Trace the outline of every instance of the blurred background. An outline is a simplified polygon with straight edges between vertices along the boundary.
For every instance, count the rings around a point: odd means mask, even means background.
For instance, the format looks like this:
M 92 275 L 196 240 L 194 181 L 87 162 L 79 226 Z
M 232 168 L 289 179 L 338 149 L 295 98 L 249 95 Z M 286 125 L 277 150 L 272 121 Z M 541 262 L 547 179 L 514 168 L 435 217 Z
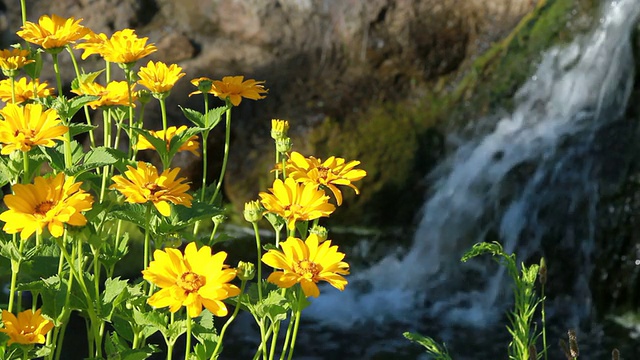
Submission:
M 353 267 L 350 284 L 343 294 L 327 287 L 307 311 L 297 354 L 303 359 L 415 359 L 423 357 L 420 347 L 403 338 L 403 331 L 417 331 L 446 343 L 455 359 L 504 359 L 508 337 L 504 313 L 512 304 L 509 278 L 490 258 L 478 258 L 463 264 L 458 260 L 477 241 L 499 241 L 523 263 L 537 263 L 544 255 L 549 266 L 548 323 L 552 331 L 550 359 L 564 357 L 557 343 L 570 327 L 577 330 L 585 359 L 606 358 L 614 346 L 620 348 L 624 359 L 639 355 L 640 245 L 636 231 L 639 215 L 637 138 L 638 130 L 639 3 L 634 0 L 367 0 L 32 0 L 27 3 L 29 22 L 46 13 L 83 18 L 82 24 L 105 34 L 131 27 L 159 48 L 148 60 L 179 64 L 188 75 L 178 83 L 167 100 L 170 123 L 188 124 L 177 105 L 202 110 L 202 98 L 187 94 L 195 90 L 189 79 L 239 75 L 267 82 L 268 98 L 258 101 L 246 100 L 234 111 L 230 160 L 223 192 L 231 214 L 228 231 L 239 240 L 224 244 L 240 257 L 247 246 L 239 210 L 269 186 L 274 148 L 269 133 L 272 117 L 290 121 L 294 151 L 323 158 L 333 155 L 359 161 L 368 174 L 359 184 L 360 196 L 346 190 L 344 203 L 325 224 Z M 242 359 L 254 354 L 256 331 L 248 317 L 236 325 L 234 339 L 223 356 Z M 0 4 L 1 47 L 20 42 L 15 33 L 21 25 L 19 3 L 2 0 Z M 218 178 L 225 130 L 219 127 L 210 138 L 211 158 L 209 180 Z M 200 180 L 200 158 L 180 152 L 178 162 L 186 176 Z M 161 128 L 157 104 L 151 103 L 144 117 L 147 129 Z M 63 77 L 68 85 L 74 76 L 69 58 L 61 55 Z M 103 65 L 96 60 L 83 63 L 87 72 Z

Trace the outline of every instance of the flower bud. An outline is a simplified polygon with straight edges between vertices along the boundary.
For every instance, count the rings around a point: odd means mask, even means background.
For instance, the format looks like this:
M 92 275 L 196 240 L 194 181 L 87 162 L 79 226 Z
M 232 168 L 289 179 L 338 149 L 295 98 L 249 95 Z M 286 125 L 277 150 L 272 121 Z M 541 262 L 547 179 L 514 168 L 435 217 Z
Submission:
M 151 101 L 152 97 L 152 95 L 150 91 L 143 89 L 144 90 L 139 90 L 137 93 L 137 97 L 139 102 L 144 105 Z
M 547 280 L 547 266 L 544 257 L 540 259 L 539 274 L 539 280 L 542 285 L 545 285 Z
M 204 94 L 208 93 L 211 90 L 212 86 L 212 80 L 207 78 L 199 78 L 198 81 L 197 86 L 198 90 L 202 92 Z
M 275 140 L 286 138 L 288 133 L 289 125 L 288 121 L 284 120 L 276 119 L 272 119 L 271 137 Z
M 244 210 L 243 215 L 244 213 L 245 220 L 251 223 L 255 223 L 262 219 L 264 211 L 259 201 L 255 200 L 254 201 L 250 201 L 245 204 Z
M 172 233 L 167 235 L 162 244 L 164 248 L 177 248 L 181 246 L 182 244 L 182 238 L 179 234 L 175 233 Z
M 253 263 L 249 262 L 239 261 L 237 268 L 237 277 L 242 281 L 249 281 L 253 279 L 255 275 L 256 271 L 255 265 Z
M 328 231 L 325 227 L 317 225 L 315 225 L 309 230 L 310 234 L 315 234 L 318 238 L 319 243 L 321 243 L 328 239 Z
M 292 147 L 292 143 L 290 138 L 288 137 L 283 137 L 285 138 L 277 139 L 276 142 L 276 150 L 280 153 L 286 153 L 290 151 Z
M 217 226 L 223 223 L 227 218 L 225 215 L 219 214 L 221 215 L 216 215 L 212 217 L 213 224 Z

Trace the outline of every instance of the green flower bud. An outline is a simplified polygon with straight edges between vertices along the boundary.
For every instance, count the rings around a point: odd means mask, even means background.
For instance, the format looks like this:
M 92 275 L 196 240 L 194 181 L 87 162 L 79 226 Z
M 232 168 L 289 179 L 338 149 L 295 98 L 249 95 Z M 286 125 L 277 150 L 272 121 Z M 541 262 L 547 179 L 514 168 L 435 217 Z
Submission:
M 152 95 L 150 91 L 143 89 L 144 90 L 139 90 L 137 93 L 138 97 L 138 101 L 142 104 L 147 104 L 152 99 Z
M 215 225 L 219 225 L 223 223 L 227 218 L 225 215 L 217 215 L 212 217 L 212 220 Z
M 243 213 L 246 221 L 251 223 L 255 223 L 262 219 L 264 210 L 259 201 L 256 200 L 245 203 L 244 211 Z
M 237 276 L 240 280 L 245 281 L 249 281 L 253 279 L 255 275 L 256 271 L 255 265 L 253 263 L 249 262 L 239 261 L 237 268 Z
M 179 234 L 175 233 L 170 233 L 172 234 L 167 235 L 163 242 L 163 247 L 166 248 L 177 248 L 181 246 L 182 244 L 182 238 Z
M 212 86 L 212 80 L 203 78 L 200 78 L 197 86 L 198 90 L 202 92 L 204 94 L 208 93 L 211 90 Z
M 277 139 L 276 142 L 276 150 L 281 153 L 286 153 L 290 151 L 292 147 L 292 143 L 290 138 L 288 137 L 283 137 L 285 138 Z
M 314 234 L 317 236 L 320 243 L 328 239 L 328 231 L 325 227 L 317 225 L 315 225 L 309 230 L 310 234 Z

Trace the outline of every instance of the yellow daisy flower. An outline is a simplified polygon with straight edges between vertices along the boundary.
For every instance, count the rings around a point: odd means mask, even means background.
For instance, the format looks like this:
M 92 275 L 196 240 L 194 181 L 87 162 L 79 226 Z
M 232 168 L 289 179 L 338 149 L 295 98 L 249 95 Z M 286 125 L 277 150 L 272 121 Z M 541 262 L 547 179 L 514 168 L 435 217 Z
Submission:
M 53 323 L 45 318 L 41 314 L 41 309 L 36 310 L 35 314 L 30 308 L 19 313 L 17 317 L 13 314 L 5 310 L 2 311 L 2 320 L 4 327 L 0 331 L 7 334 L 10 338 L 7 343 L 8 346 L 14 343 L 27 345 L 28 344 L 45 344 L 45 335 L 54 327 Z
M 169 66 L 162 62 L 153 63 L 153 61 L 149 61 L 145 67 L 141 67 L 138 73 L 139 78 L 138 83 L 151 91 L 152 93 L 157 94 L 167 93 L 172 89 L 176 82 L 186 74 L 182 72 L 182 68 L 176 64 L 172 64 Z
M 173 137 L 177 134 L 181 133 L 187 130 L 187 126 L 184 125 L 179 127 L 173 126 L 168 127 L 166 131 L 166 136 L 164 130 L 150 131 L 153 136 L 159 139 L 163 139 L 167 144 L 167 150 L 169 150 L 170 142 Z M 198 137 L 194 135 L 187 140 L 178 150 L 178 152 L 185 151 L 190 151 L 193 155 L 199 156 L 198 150 L 199 146 Z M 146 137 L 139 135 L 136 145 L 136 150 L 146 150 L 148 149 L 155 150 L 155 147 L 148 141 Z
M 1 154 L 5 155 L 17 150 L 25 152 L 29 151 L 32 147 L 42 145 L 40 146 L 51 147 L 55 145 L 54 140 L 63 140 L 63 135 L 68 131 L 68 127 L 61 125 L 62 122 L 54 109 L 44 109 L 42 105 L 38 104 L 27 104 L 23 107 L 16 104 L 7 104 L 4 108 L 0 109 L 0 114 L 4 120 L 0 120 L 0 144 L 3 144 Z
M 83 50 L 81 57 L 84 61 L 91 55 L 96 54 L 102 56 L 102 50 L 105 43 L 108 39 L 107 35 L 103 33 L 97 34 L 91 31 L 83 38 L 84 42 L 76 44 L 74 47 L 76 49 Z
M 99 49 L 93 50 L 100 54 L 106 61 L 123 64 L 131 64 L 158 50 L 154 44 L 147 44 L 148 37 L 138 38 L 133 29 L 122 29 L 124 30 L 117 31 L 108 39 L 103 39 L 102 45 Z
M 176 312 L 184 305 L 187 309 L 189 316 L 193 318 L 199 316 L 203 306 L 217 316 L 221 317 L 227 315 L 228 311 L 222 300 L 239 295 L 240 289 L 229 282 L 236 277 L 236 269 L 230 269 L 224 264 L 227 254 L 223 251 L 213 254 L 209 246 L 203 246 L 198 250 L 194 242 L 187 244 L 183 254 L 178 249 L 168 248 L 154 251 L 154 258 L 146 270 L 142 271 L 143 278 L 161 288 L 147 300 L 148 304 L 156 308 L 169 307 L 170 312 Z
M 4 231 L 9 234 L 20 233 L 21 239 L 25 240 L 35 232 L 40 235 L 46 226 L 53 237 L 59 237 L 63 235 L 64 223 L 75 226 L 84 226 L 87 221 L 85 217 L 81 212 L 92 209 L 93 197 L 80 188 L 83 183 L 75 182 L 73 177 L 65 177 L 64 173 L 60 173 L 54 177 L 36 177 L 33 184 L 16 184 L 12 186 L 13 194 L 9 194 L 4 197 L 5 205 L 10 209 L 0 214 L 0 220 L 5 222 Z
M 158 171 L 155 166 L 146 164 L 145 162 L 139 161 L 136 169 L 127 165 L 128 171 L 124 172 L 124 176 L 118 175 L 112 177 L 114 184 L 109 187 L 119 191 L 126 197 L 126 201 L 130 203 L 145 203 L 151 201 L 158 211 L 164 216 L 169 216 L 171 212 L 170 203 L 191 207 L 191 201 L 193 197 L 186 192 L 189 190 L 189 185 L 182 182 L 187 178 L 180 178 L 175 180 L 181 168 L 168 169 L 164 170 L 162 174 L 158 175 Z
M 344 185 L 353 189 L 359 195 L 359 190 L 351 183 L 362 179 L 366 175 L 366 171 L 361 169 L 354 169 L 361 162 L 355 161 L 346 162 L 345 159 L 332 156 L 323 162 L 323 161 L 312 156 L 306 158 L 299 153 L 294 151 L 287 162 L 287 166 L 288 176 L 299 182 L 315 184 L 329 188 L 334 195 L 338 206 L 342 204 L 343 197 L 341 192 L 336 185 Z
M 304 242 L 300 239 L 292 237 L 281 243 L 282 250 L 270 250 L 262 256 L 262 262 L 278 270 L 271 273 L 266 281 L 273 283 L 282 288 L 288 288 L 299 282 L 306 297 L 318 297 L 320 293 L 317 283 L 324 280 L 334 287 L 342 291 L 347 284 L 347 280 L 341 275 L 349 275 L 349 264 L 343 261 L 345 254 L 338 251 L 338 246 L 331 246 L 331 239 L 320 243 L 317 235 L 311 234 Z
M 245 76 L 227 76 L 220 80 L 213 81 L 210 93 L 211 93 L 223 100 L 229 99 L 234 106 L 238 106 L 241 102 L 243 98 L 255 100 L 266 98 L 262 94 L 269 92 L 263 87 L 264 81 L 257 81 L 253 79 L 243 80 Z
M 81 83 L 78 89 L 72 89 L 71 92 L 81 95 L 91 95 L 100 96 L 100 99 L 87 103 L 94 110 L 101 107 L 116 106 L 129 106 L 129 93 L 127 81 L 111 81 L 106 86 L 93 82 Z M 131 105 L 135 108 L 135 102 L 137 99 L 137 94 L 134 90 L 135 84 L 132 84 L 131 89 L 132 102 Z
M 30 51 L 21 49 L 14 48 L 9 50 L 5 49 L 0 51 L 0 68 L 4 71 L 14 71 L 20 69 L 26 65 L 36 61 L 28 58 Z
M 287 178 L 284 182 L 280 179 L 276 179 L 273 184 L 273 188 L 268 189 L 272 194 L 263 192 L 259 193 L 261 202 L 267 211 L 278 215 L 286 220 L 290 230 L 295 229 L 295 223 L 299 220 L 313 220 L 322 217 L 328 216 L 335 210 L 335 206 L 328 202 L 329 197 L 314 184 L 297 184 L 293 178 Z
M 20 78 L 15 80 L 13 84 L 15 95 L 16 104 L 19 104 L 35 98 L 41 98 L 53 95 L 56 89 L 48 86 L 48 83 L 45 81 L 41 83 L 38 79 L 30 80 L 25 77 Z M 6 103 L 12 103 L 12 84 L 10 79 L 0 80 L 0 99 Z M 34 89 L 35 88 L 36 92 L 34 95 Z
M 44 15 L 40 17 L 37 24 L 30 22 L 26 23 L 16 34 L 28 42 L 38 45 L 45 49 L 51 49 L 62 48 L 69 44 L 79 40 L 88 34 L 91 30 L 81 25 L 82 18 L 77 20 L 72 17 L 65 19 L 54 14 L 50 16 Z

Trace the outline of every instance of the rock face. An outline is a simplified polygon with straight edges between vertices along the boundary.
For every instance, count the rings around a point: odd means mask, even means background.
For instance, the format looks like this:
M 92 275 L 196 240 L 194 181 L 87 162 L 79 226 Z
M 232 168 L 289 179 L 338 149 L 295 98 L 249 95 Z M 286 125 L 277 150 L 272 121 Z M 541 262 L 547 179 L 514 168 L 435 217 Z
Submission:
M 233 113 L 232 148 L 226 190 L 226 197 L 238 205 L 255 197 L 270 184 L 253 179 L 254 173 L 264 173 L 271 166 L 263 160 L 271 157 L 272 145 L 268 135 L 271 118 L 288 119 L 291 123 L 295 149 L 305 154 L 325 158 L 330 155 L 347 155 L 328 153 L 329 149 L 312 144 L 311 135 L 318 127 L 331 123 L 341 130 L 346 122 L 367 124 L 368 109 L 381 103 L 420 98 L 440 78 L 457 72 L 493 43 L 508 34 L 523 16 L 537 5 L 535 0 L 463 0 L 447 1 L 373 0 L 369 1 L 349 0 L 214 0 L 210 1 L 190 0 L 175 1 L 165 0 L 32 0 L 27 3 L 28 20 L 35 22 L 43 13 L 82 18 L 84 24 L 96 32 L 110 33 L 125 28 L 134 28 L 139 36 L 146 36 L 160 48 L 150 59 L 179 64 L 187 74 L 186 79 L 202 76 L 217 78 L 228 75 L 240 75 L 265 81 L 271 93 L 261 102 L 245 101 Z M 168 98 L 169 118 L 178 123 L 186 122 L 177 105 L 198 109 L 202 107 L 201 98 L 186 96 L 195 88 L 183 79 Z M 21 24 L 19 8 L 16 2 L 0 1 L 0 23 L 5 47 L 19 40 L 14 34 Z M 375 184 L 376 179 L 371 178 L 370 198 L 375 198 L 389 189 L 389 184 Z M 214 132 L 211 141 L 213 155 L 221 153 L 221 132 Z M 151 106 L 144 118 L 151 129 L 157 123 L 157 109 Z M 179 161 L 193 163 L 189 168 L 194 178 L 199 178 L 198 158 L 188 157 Z M 209 179 L 215 179 L 219 166 L 212 163 Z M 402 154 L 416 150 L 415 144 L 408 151 L 398 144 Z M 401 189 L 407 185 L 397 181 L 391 187 Z M 68 82 L 74 75 L 69 71 L 62 75 Z M 396 116 L 397 112 L 384 112 L 379 116 Z M 403 136 L 400 132 L 393 140 L 402 143 Z M 394 119 L 388 118 L 387 126 L 394 128 Z M 353 199 L 348 197 L 344 205 L 348 208 Z M 368 211 L 375 213 L 383 211 L 370 207 Z M 380 216 L 371 216 L 370 221 L 379 220 Z M 368 151 L 361 148 L 355 155 Z M 382 140 L 372 139 L 373 144 Z

